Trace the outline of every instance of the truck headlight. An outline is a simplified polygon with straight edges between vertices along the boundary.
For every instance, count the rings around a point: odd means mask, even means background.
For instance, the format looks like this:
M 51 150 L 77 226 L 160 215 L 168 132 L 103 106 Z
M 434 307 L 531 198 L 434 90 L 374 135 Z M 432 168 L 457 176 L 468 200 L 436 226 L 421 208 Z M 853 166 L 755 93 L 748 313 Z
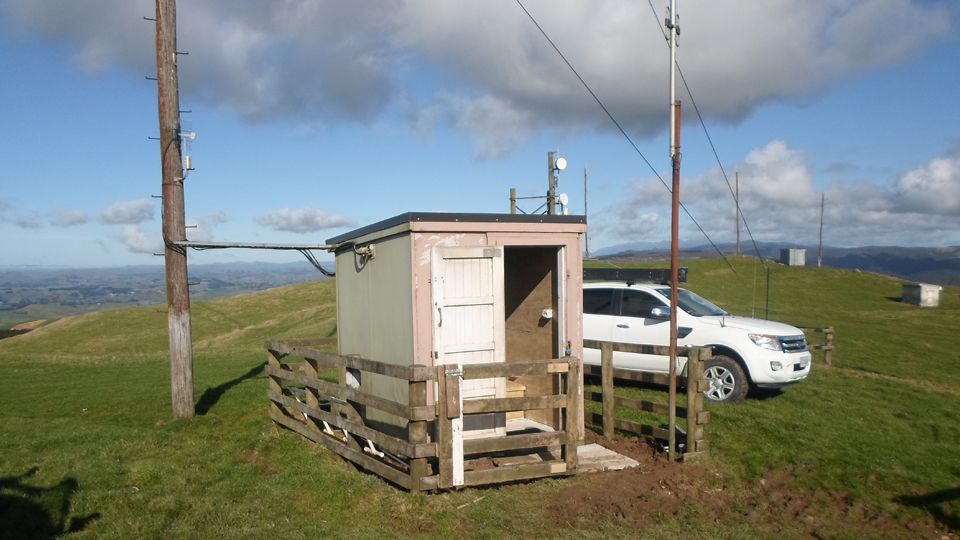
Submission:
M 760 347 L 775 351 L 781 351 L 781 346 L 777 336 L 762 334 L 748 334 L 748 336 L 754 343 L 756 345 Z
M 781 370 L 783 366 L 781 362 L 777 361 L 771 361 L 770 364 L 771 370 L 775 372 Z

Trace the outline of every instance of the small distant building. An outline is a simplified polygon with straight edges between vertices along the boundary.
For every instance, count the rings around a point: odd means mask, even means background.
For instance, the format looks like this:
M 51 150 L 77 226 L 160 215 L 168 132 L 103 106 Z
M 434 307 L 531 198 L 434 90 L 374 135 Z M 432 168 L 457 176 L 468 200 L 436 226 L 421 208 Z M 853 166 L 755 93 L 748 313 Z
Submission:
M 903 302 L 923 307 L 938 307 L 942 286 L 917 282 L 908 282 L 902 284 L 902 298 Z
M 805 259 L 806 249 L 800 248 L 785 248 L 780 250 L 780 263 L 789 266 L 805 266 Z

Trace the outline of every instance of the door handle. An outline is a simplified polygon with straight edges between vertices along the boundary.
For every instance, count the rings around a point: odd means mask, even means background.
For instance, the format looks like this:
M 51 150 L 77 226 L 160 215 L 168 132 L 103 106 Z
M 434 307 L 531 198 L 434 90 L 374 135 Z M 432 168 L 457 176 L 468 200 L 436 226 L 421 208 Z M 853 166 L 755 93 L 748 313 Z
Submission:
M 619 328 L 629 328 L 631 327 L 627 324 L 623 323 L 618 323 L 617 326 Z

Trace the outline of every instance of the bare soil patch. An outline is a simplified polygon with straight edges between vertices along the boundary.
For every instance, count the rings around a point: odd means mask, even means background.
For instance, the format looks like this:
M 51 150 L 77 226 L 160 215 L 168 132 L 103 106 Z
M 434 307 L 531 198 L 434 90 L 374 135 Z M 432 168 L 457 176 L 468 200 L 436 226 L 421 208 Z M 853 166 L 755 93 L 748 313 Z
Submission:
M 748 523 L 757 530 L 773 535 L 786 535 L 792 537 L 827 538 L 852 535 L 874 538 L 910 538 L 957 539 L 957 534 L 929 517 L 906 512 L 895 517 L 872 509 L 847 494 L 838 491 L 802 489 L 795 484 L 796 468 L 771 469 L 752 485 L 734 482 L 707 464 L 671 463 L 643 439 L 620 437 L 610 440 L 589 431 L 586 442 L 595 442 L 637 460 L 640 464 L 638 468 L 584 475 L 554 498 L 545 508 L 548 520 L 577 529 L 594 529 L 596 524 L 613 520 L 635 525 L 641 531 L 659 516 L 674 516 L 691 520 L 702 525 Z

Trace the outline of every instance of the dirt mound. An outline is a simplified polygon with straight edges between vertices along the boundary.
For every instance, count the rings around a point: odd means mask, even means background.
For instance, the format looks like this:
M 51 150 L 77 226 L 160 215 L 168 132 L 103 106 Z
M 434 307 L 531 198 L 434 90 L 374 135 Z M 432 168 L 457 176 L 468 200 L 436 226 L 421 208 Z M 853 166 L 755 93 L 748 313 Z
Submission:
M 590 530 L 598 523 L 613 520 L 637 525 L 637 531 L 648 527 L 654 518 L 668 515 L 690 520 L 695 529 L 714 524 L 730 525 L 744 523 L 766 534 L 821 538 L 830 538 L 856 531 L 857 536 L 876 538 L 919 538 L 952 539 L 957 537 L 932 520 L 908 515 L 895 517 L 875 511 L 846 494 L 825 490 L 810 491 L 795 486 L 796 468 L 770 470 L 752 485 L 736 484 L 708 465 L 671 463 L 643 439 L 622 437 L 610 440 L 589 432 L 586 442 L 595 442 L 637 460 L 641 464 L 637 468 L 586 475 L 559 494 L 545 510 L 549 519 L 575 529 Z

